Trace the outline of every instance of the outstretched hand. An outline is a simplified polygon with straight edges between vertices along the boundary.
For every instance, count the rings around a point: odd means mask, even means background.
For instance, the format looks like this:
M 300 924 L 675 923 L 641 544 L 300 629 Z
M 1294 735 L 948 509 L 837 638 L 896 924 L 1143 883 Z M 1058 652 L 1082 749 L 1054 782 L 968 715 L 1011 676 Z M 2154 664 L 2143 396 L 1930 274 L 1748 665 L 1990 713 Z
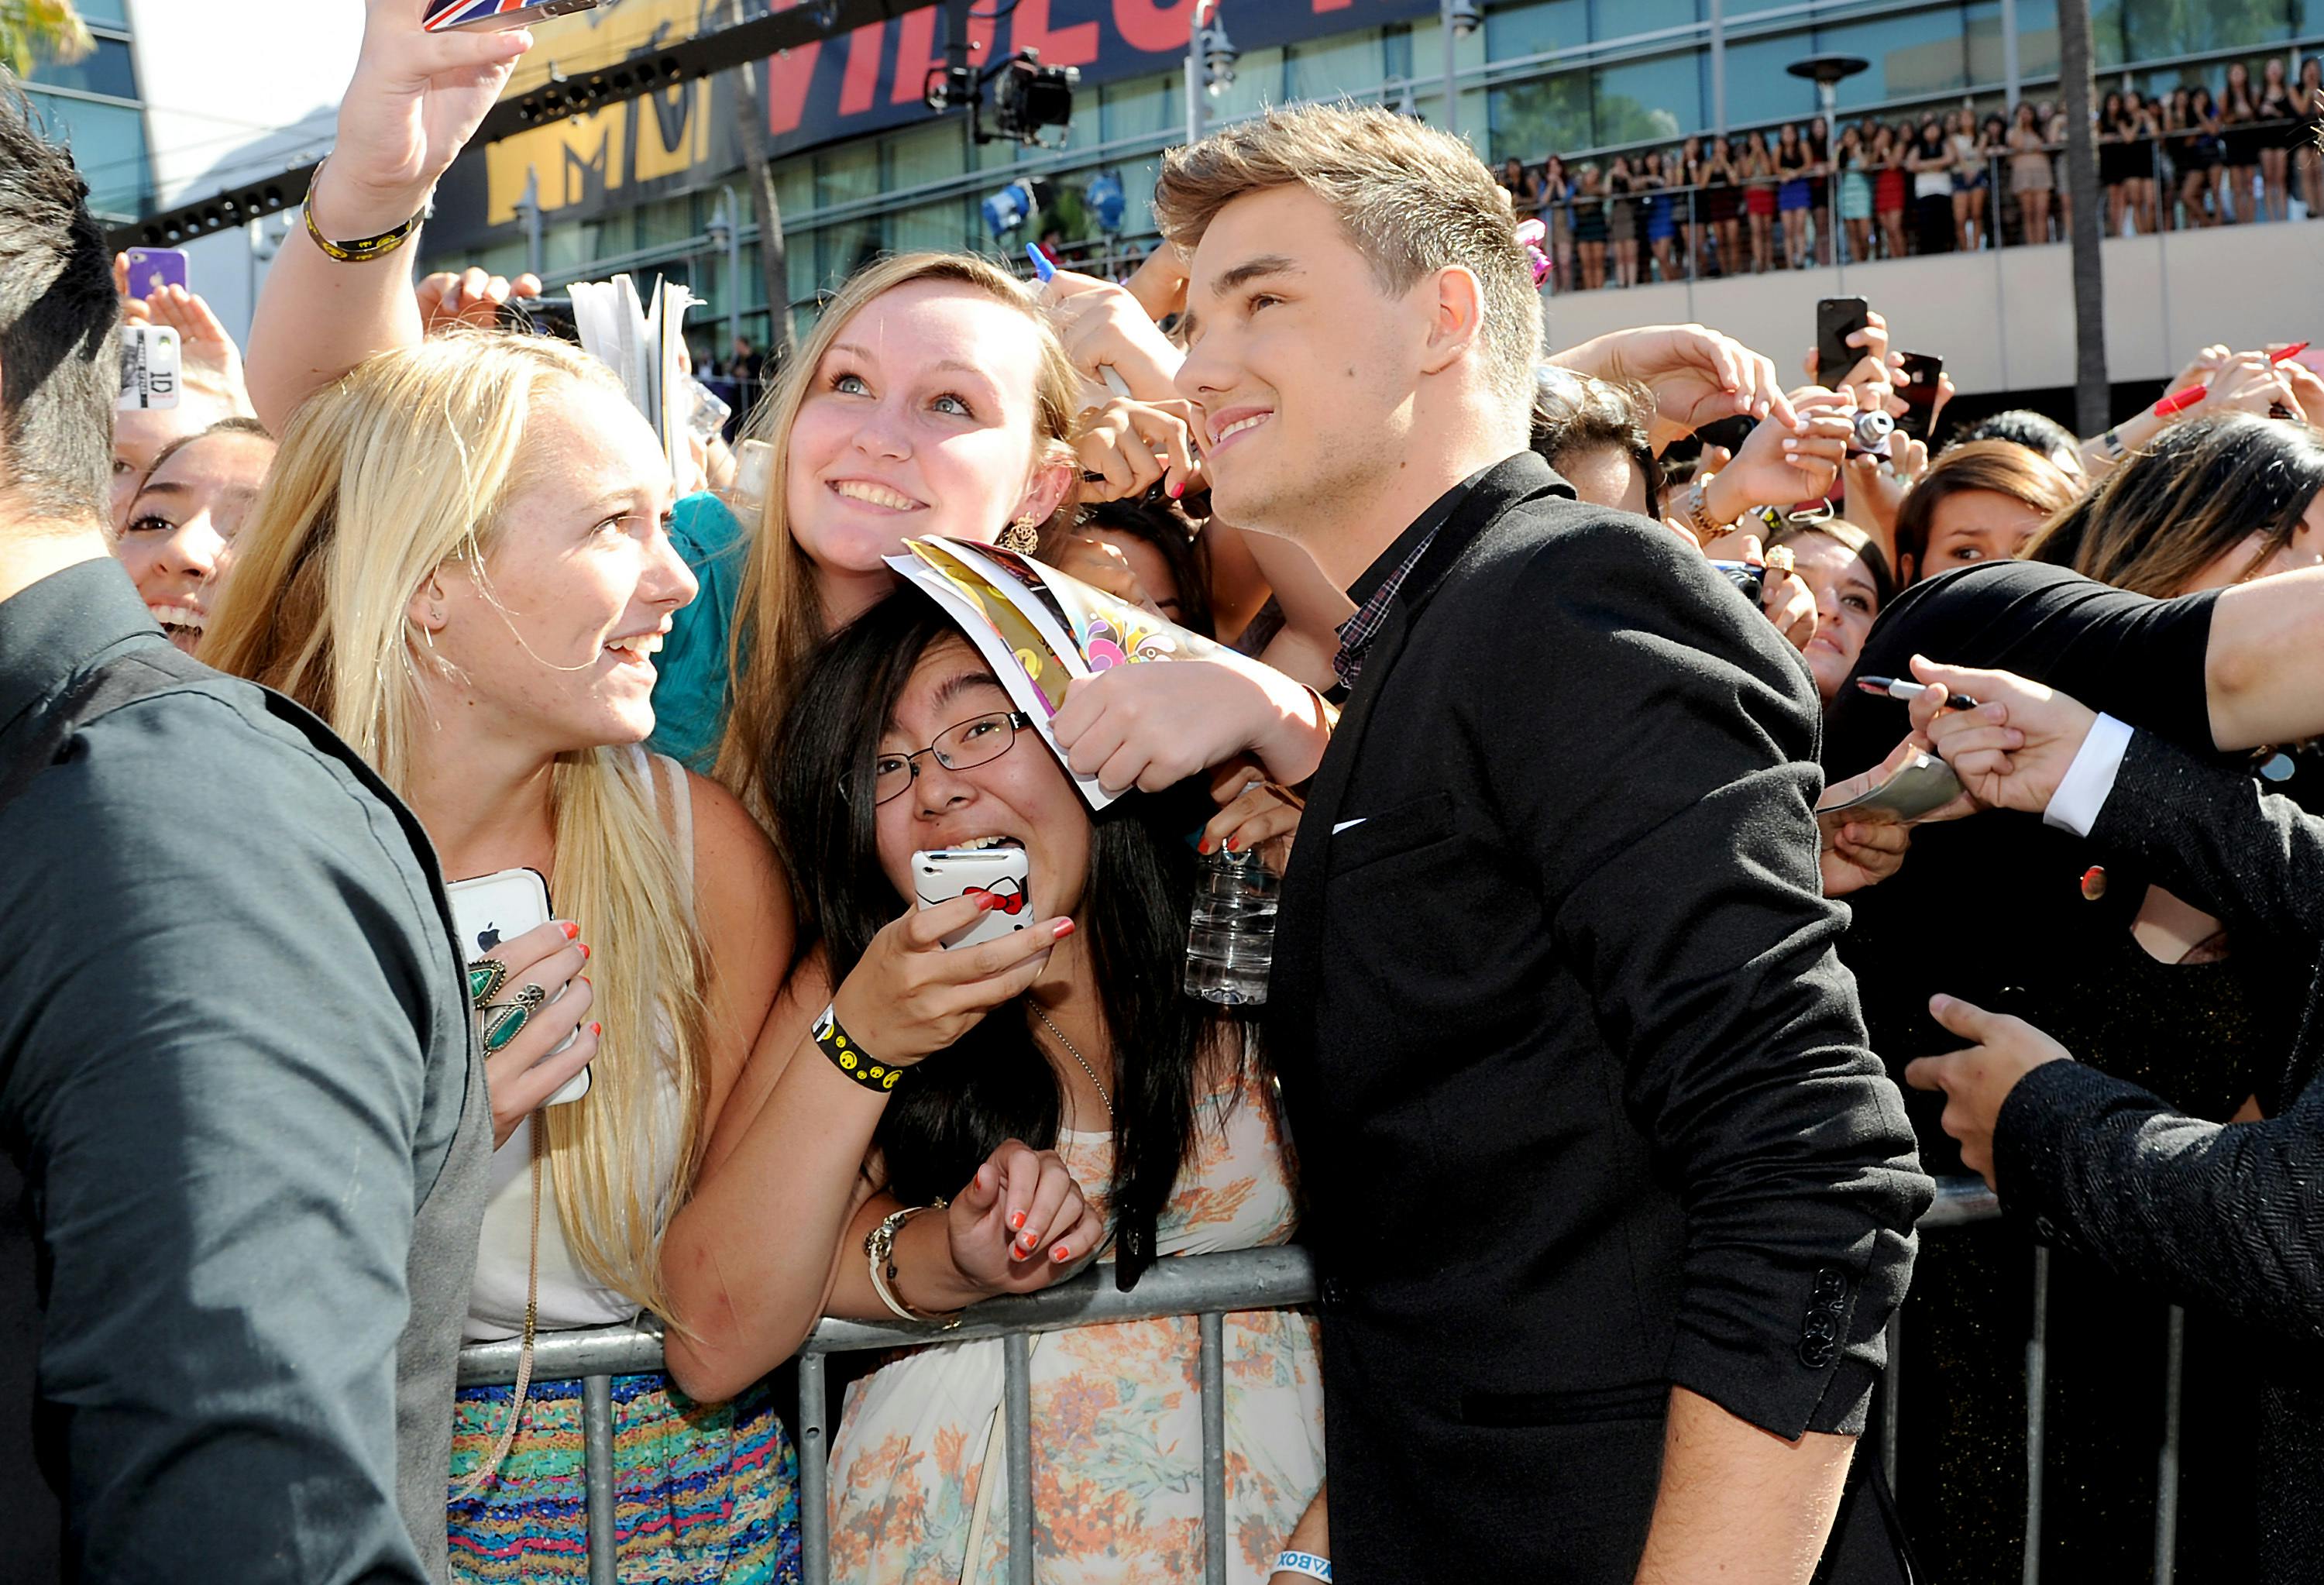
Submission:
M 1771 360 L 1729 336 L 1699 324 L 1640 327 L 1600 336 L 1561 353 L 1553 361 L 1564 367 L 1609 380 L 1633 380 L 1645 385 L 1655 398 L 1656 442 L 1662 445 L 1720 419 L 1745 414 L 1763 419 L 1771 418 L 1797 433 L 1800 422 Z
M 1910 662 L 1914 677 L 1979 700 L 1975 710 L 1944 711 L 1941 694 L 1932 691 L 1909 705 L 1913 730 L 1928 737 L 1933 750 L 1951 766 L 1969 795 L 1984 806 L 2039 814 L 2045 812 L 2096 720 L 2096 714 L 2070 696 L 2011 673 L 1941 666 L 1917 656 Z
M 426 333 L 432 335 L 456 323 L 489 328 L 497 326 L 502 309 L 512 299 L 538 299 L 544 286 L 539 276 L 527 272 L 512 280 L 473 267 L 463 272 L 438 272 L 422 278 L 413 289 Z
M 371 236 L 392 229 L 419 210 L 431 188 L 459 154 L 506 85 L 515 62 L 531 45 L 529 32 L 423 31 L 426 0 L 366 0 L 364 34 L 356 69 L 342 98 L 335 147 L 317 182 L 316 219 L 327 235 L 343 238 Z
M 1960 1000 L 1940 994 L 1931 999 L 1931 1013 L 1947 1030 L 1977 1043 L 1959 1052 L 1915 1059 L 1905 1067 L 1906 1083 L 1919 1089 L 1943 1092 L 1947 1101 L 1941 1120 L 1944 1131 L 1961 1144 L 1963 1162 L 1997 1192 L 1994 1158 L 1994 1133 L 1998 1115 L 2011 1090 L 2030 1071 L 2047 1063 L 2072 1058 L 2062 1046 L 2022 1018 L 1993 1013 Z
M 231 404 L 235 412 L 246 417 L 255 416 L 245 385 L 240 349 L 204 299 L 177 285 L 161 287 L 147 298 L 124 297 L 123 310 L 125 323 L 160 325 L 177 330 L 183 369 L 188 384 L 208 387 Z M 126 254 L 116 256 L 115 280 L 125 282 Z

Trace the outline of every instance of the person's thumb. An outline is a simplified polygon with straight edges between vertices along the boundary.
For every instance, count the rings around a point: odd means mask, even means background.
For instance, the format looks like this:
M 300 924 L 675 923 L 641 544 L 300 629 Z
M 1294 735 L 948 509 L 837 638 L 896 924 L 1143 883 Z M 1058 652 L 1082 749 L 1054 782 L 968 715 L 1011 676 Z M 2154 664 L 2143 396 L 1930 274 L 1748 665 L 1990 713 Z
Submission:
M 1936 662 L 1916 653 L 1908 663 L 1914 678 L 1923 683 L 1935 683 L 1945 687 L 1950 693 L 1982 697 L 1991 697 L 1994 690 L 1987 688 L 1980 693 L 1979 685 L 1997 674 L 1975 668 L 1946 665 Z
M 956 1199 L 956 1203 L 972 1215 L 980 1216 L 992 1209 L 998 1201 L 1001 1188 L 1001 1174 L 989 1160 L 979 1166 L 976 1173 Z
M 2005 1015 L 1997 1015 L 1956 997 L 1939 993 L 1932 996 L 1929 1006 L 1932 1018 L 1950 1032 L 1980 1044 L 1985 1044 L 1997 1030 L 2000 1020 Z

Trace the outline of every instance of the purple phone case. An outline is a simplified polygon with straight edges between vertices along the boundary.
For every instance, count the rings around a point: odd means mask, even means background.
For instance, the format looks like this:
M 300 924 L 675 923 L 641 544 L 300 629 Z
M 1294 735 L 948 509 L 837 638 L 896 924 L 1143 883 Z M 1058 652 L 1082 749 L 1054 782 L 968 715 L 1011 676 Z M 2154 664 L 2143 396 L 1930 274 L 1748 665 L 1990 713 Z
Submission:
M 127 251 L 128 264 L 127 272 L 131 295 L 141 299 L 149 297 L 161 287 L 173 285 L 190 290 L 188 255 L 182 250 L 132 248 Z

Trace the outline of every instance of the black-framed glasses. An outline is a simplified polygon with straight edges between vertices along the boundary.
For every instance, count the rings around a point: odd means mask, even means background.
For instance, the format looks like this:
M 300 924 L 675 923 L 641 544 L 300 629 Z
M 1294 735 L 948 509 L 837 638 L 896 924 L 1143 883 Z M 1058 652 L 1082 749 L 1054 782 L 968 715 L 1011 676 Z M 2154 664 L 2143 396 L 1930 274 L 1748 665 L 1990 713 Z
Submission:
M 918 778 L 922 756 L 931 756 L 950 771 L 968 769 L 991 761 L 1009 751 L 1019 730 L 1031 726 L 1031 716 L 1020 711 L 986 714 L 954 724 L 939 733 L 929 746 L 908 754 L 884 753 L 874 759 L 872 772 L 873 804 L 881 805 L 905 793 Z

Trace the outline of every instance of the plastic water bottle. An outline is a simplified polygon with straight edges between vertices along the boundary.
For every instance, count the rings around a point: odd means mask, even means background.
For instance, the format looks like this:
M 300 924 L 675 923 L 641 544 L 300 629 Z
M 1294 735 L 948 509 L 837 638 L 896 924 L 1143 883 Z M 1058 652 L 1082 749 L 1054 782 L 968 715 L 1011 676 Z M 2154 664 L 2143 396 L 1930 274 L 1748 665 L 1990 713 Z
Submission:
M 1190 924 L 1184 984 L 1188 995 L 1222 1005 L 1255 1005 L 1266 1002 L 1280 881 L 1252 850 L 1231 853 L 1222 850 L 1204 859 Z

